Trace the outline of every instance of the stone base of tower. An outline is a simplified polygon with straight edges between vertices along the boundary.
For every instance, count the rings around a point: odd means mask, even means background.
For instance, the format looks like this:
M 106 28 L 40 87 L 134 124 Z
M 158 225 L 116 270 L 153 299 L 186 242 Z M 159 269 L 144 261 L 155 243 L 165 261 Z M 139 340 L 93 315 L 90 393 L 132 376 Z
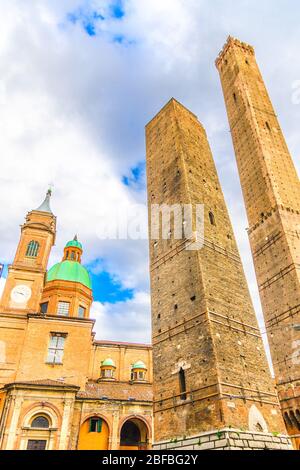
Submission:
M 153 450 L 180 450 L 184 451 L 195 450 L 199 451 L 204 450 L 289 450 L 293 450 L 290 438 L 285 435 L 276 435 L 271 434 L 238 430 L 225 428 L 221 430 L 202 433 L 196 436 L 182 438 L 171 441 L 166 441 L 155 443 L 153 445 Z

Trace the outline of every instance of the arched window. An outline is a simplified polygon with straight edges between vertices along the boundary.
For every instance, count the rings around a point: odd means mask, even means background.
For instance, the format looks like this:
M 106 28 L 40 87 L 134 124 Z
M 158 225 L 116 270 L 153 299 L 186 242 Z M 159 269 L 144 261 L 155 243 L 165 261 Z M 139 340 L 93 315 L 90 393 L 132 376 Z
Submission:
M 292 423 L 295 429 L 296 428 L 299 432 L 300 430 L 300 423 L 297 419 L 293 410 L 292 412 L 291 410 L 290 414 L 290 418 Z
M 39 242 L 31 240 L 27 247 L 26 254 L 27 257 L 37 257 L 39 249 L 39 245 L 40 247 Z
M 209 212 L 209 217 L 211 225 L 215 226 L 216 225 L 215 220 L 214 214 L 211 212 Z
M 41 428 L 48 429 L 49 427 L 49 420 L 44 416 L 36 416 L 33 420 L 31 424 L 31 428 Z
M 293 424 L 290 418 L 288 413 L 286 411 L 284 414 L 284 420 L 287 426 L 287 428 L 292 428 L 293 426 Z
M 185 372 L 182 367 L 179 372 L 179 379 L 180 391 L 181 397 L 180 397 L 183 401 L 187 399 L 186 389 L 186 385 Z

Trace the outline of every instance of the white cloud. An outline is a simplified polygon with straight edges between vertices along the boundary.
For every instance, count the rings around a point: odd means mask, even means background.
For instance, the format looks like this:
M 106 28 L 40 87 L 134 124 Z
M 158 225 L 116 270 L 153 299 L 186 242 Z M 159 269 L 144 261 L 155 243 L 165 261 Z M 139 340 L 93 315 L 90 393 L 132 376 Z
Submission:
M 91 312 L 91 318 L 96 319 L 96 323 L 95 330 L 98 338 L 105 340 L 125 341 L 151 344 L 151 335 L 149 322 L 150 312 L 150 295 L 146 292 L 136 292 L 133 299 L 126 301 L 114 304 L 94 302 Z

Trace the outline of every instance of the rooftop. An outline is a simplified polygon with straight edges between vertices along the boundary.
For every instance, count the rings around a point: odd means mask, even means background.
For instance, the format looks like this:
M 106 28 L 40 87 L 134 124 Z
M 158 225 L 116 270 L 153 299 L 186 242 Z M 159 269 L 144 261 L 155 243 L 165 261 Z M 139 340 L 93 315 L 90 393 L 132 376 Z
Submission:
M 198 117 L 193 113 L 186 107 L 177 100 L 176 99 L 172 97 L 158 112 L 146 125 L 147 128 L 161 113 L 162 113 L 171 105 L 177 104 L 178 105 L 186 111 L 194 118 L 198 121 Z
M 61 380 L 43 379 L 36 379 L 38 380 L 24 381 L 18 381 L 9 383 L 4 386 L 7 388 L 15 386 L 21 387 L 19 386 L 34 386 L 39 387 L 37 386 L 46 387 L 53 387 L 74 388 L 79 389 L 80 387 L 75 385 L 66 383 Z
M 108 346 L 123 347 L 127 347 L 148 349 L 152 349 L 152 345 L 151 344 L 135 343 L 125 342 L 115 341 L 95 340 L 94 343 L 94 345 L 99 346 Z

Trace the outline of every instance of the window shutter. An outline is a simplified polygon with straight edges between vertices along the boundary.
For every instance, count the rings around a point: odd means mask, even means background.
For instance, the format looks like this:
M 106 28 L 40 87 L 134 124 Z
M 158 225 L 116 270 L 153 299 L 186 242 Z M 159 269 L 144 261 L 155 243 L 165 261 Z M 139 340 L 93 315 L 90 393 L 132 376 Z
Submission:
M 97 432 L 100 433 L 101 433 L 102 429 L 102 420 L 100 417 L 97 422 Z

